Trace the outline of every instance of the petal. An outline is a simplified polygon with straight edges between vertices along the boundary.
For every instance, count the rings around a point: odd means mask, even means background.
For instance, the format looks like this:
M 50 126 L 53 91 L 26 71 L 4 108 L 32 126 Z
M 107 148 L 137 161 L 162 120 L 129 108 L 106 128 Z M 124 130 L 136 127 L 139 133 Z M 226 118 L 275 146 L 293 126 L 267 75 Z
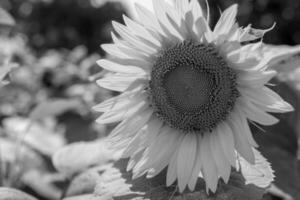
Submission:
M 124 15 L 123 18 L 125 23 L 132 33 L 133 33 L 141 39 L 141 38 L 147 41 L 147 43 L 151 46 L 155 48 L 159 48 L 163 47 L 160 45 L 162 45 L 159 40 L 156 39 L 158 38 L 153 37 L 153 35 L 149 33 L 149 32 L 146 28 L 130 19 Z
M 228 34 L 232 27 L 235 23 L 237 12 L 237 4 L 234 4 L 225 10 L 222 14 L 214 29 L 214 33 L 219 35 Z
M 242 123 L 240 117 L 242 117 L 238 115 L 237 112 L 233 112 L 235 113 L 232 113 L 229 120 L 229 124 L 232 130 L 235 141 L 235 147 L 239 154 L 249 162 L 253 164 L 255 162 L 255 158 L 251 146 L 248 141 L 248 140 L 243 133 L 244 129 L 243 131 L 241 124 Z
M 115 104 L 113 108 L 103 114 L 98 118 L 97 118 L 96 122 L 100 124 L 107 124 L 115 122 L 121 121 L 131 115 L 147 107 L 149 105 L 148 104 L 145 97 L 135 97 L 130 100 L 132 101 L 126 101 L 122 103 L 116 104 Z
M 127 27 L 117 22 L 113 21 L 112 24 L 115 30 L 121 37 L 132 45 L 136 48 L 145 53 L 149 55 L 153 55 L 153 54 L 157 53 L 157 49 L 154 48 L 148 45 L 140 40 L 134 36 L 134 34 L 129 31 Z
M 200 146 L 201 144 L 202 138 L 201 134 L 197 134 L 199 135 L 196 135 L 197 148 L 196 152 L 196 156 L 194 164 L 193 169 L 188 185 L 189 189 L 192 191 L 194 190 L 198 179 L 199 174 L 201 170 L 203 163 L 202 165 L 201 150 Z
M 162 29 L 161 28 L 155 15 L 150 11 L 144 7 L 138 4 L 135 4 L 136 10 L 138 14 L 139 20 L 139 22 L 147 27 L 151 27 L 154 30 L 158 31 L 159 33 L 163 33 Z
M 149 120 L 153 112 L 154 111 L 150 108 L 143 110 L 141 110 L 145 108 L 141 107 L 140 108 L 140 109 L 134 113 L 135 115 L 130 118 L 127 118 L 119 124 L 116 128 L 112 130 L 111 135 L 110 133 L 109 138 L 115 141 L 119 138 L 132 136 L 133 135 L 137 133 Z
M 230 172 L 231 168 L 229 162 L 222 151 L 222 149 L 220 145 L 219 146 L 218 136 L 214 132 L 210 135 L 209 139 L 210 143 L 210 149 L 212 154 L 212 158 L 213 158 L 217 168 L 218 173 L 223 179 L 225 183 L 227 183 L 229 179 L 230 175 Z
M 177 160 L 177 168 L 178 180 L 179 192 L 183 192 L 190 178 L 193 168 L 195 160 L 197 144 L 196 135 L 193 133 L 187 133 L 181 143 L 179 147 L 178 146 L 179 150 Z
M 144 76 L 129 75 L 117 73 L 110 73 L 108 74 L 107 74 L 102 78 L 96 81 L 97 84 L 101 87 L 111 90 L 116 91 L 123 92 L 135 81 L 140 80 L 144 79 L 143 80 L 147 81 Z M 142 84 L 147 84 L 145 83 L 144 83 Z
M 238 74 L 237 83 L 242 86 L 249 87 L 261 87 L 263 86 L 271 80 L 277 73 L 276 71 L 270 70 L 268 71 L 261 71 L 247 72 L 249 71 L 243 72 Z
M 145 74 L 146 72 L 145 70 L 139 67 L 135 66 L 122 65 L 111 61 L 106 59 L 100 59 L 102 60 L 98 60 L 97 63 L 98 65 L 107 70 L 112 72 L 132 74 Z
M 208 193 L 209 189 L 210 190 L 213 192 L 215 192 L 217 188 L 218 179 L 217 172 L 218 172 L 215 164 L 212 158 L 212 154 L 210 149 L 209 136 L 210 133 L 205 133 L 202 140 L 200 148 L 201 148 L 201 156 L 203 167 L 203 174 L 206 184 L 206 192 Z
M 278 123 L 279 120 L 273 116 L 260 109 L 252 103 L 244 99 L 245 100 L 241 101 L 241 108 L 249 119 L 253 121 L 257 122 L 263 125 L 272 125 L 276 123 Z
M 231 166 L 234 167 L 236 166 L 236 156 L 234 148 L 234 139 L 233 135 L 232 130 L 226 123 L 222 123 L 217 127 L 217 131 L 216 132 L 219 144 Z
M 264 107 L 272 109 L 273 107 L 274 111 L 275 111 L 276 108 L 278 110 L 275 112 L 280 112 L 280 113 L 293 111 L 294 110 L 292 106 L 281 98 L 279 95 L 270 89 L 266 87 L 262 87 L 260 88 L 241 88 L 238 90 L 242 93 L 241 94 L 248 98 L 253 102 Z

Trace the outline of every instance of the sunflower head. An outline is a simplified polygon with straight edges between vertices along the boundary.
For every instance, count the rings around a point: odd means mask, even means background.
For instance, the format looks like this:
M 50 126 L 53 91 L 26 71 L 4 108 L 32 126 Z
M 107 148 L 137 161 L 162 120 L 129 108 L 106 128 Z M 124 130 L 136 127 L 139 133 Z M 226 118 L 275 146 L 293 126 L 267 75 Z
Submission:
M 174 5 L 160 0 L 153 0 L 154 13 L 139 5 L 135 5 L 139 18 L 137 22 L 124 17 L 125 25 L 113 22 L 114 29 L 121 37 L 117 37 L 112 33 L 113 43 L 102 45 L 103 49 L 109 54 L 109 58 L 100 60 L 98 64 L 109 72 L 104 78 L 98 80 L 98 84 L 103 87 L 120 92 L 120 95 L 107 100 L 96 106 L 95 110 L 104 113 L 96 120 L 102 124 L 120 122 L 110 135 L 115 147 L 123 150 L 123 157 L 129 157 L 128 170 L 132 170 L 134 178 L 146 174 L 147 177 L 153 177 L 167 167 L 166 185 L 170 185 L 176 181 L 181 193 L 187 188 L 194 190 L 198 177 L 204 178 L 206 184 L 206 189 L 215 192 L 219 178 L 223 179 L 227 184 L 232 167 L 236 168 L 239 156 L 251 163 L 255 163 L 254 149 L 257 145 L 252 136 L 248 122 L 260 125 L 271 125 L 279 121 L 269 112 L 287 112 L 294 109 L 266 85 L 276 73 L 268 68 L 267 64 L 270 58 L 261 53 L 263 45 L 260 39 L 265 31 L 256 31 L 261 34 L 252 35 L 252 30 L 250 26 L 245 28 L 239 27 L 235 21 L 237 10 L 237 4 L 227 8 L 222 14 L 215 27 L 211 29 L 208 22 L 209 16 L 204 16 L 202 9 L 197 0 L 175 0 Z

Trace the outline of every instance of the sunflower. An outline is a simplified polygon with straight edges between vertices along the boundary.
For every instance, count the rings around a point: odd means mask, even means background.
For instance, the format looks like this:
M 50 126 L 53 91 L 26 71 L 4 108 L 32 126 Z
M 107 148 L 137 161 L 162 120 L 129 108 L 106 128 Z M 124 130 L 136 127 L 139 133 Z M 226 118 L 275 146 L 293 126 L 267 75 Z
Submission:
M 253 165 L 256 159 L 253 152 L 257 144 L 253 138 L 248 123 L 259 125 L 271 125 L 279 121 L 269 113 L 281 113 L 293 110 L 292 106 L 286 102 L 266 85 L 271 78 L 275 76 L 276 72 L 268 69 L 267 64 L 270 58 L 261 53 L 263 44 L 259 37 L 263 35 L 264 30 L 252 29 L 250 25 L 244 28 L 238 26 L 235 20 L 237 12 L 237 5 L 232 5 L 223 12 L 213 30 L 209 27 L 209 8 L 205 17 L 198 0 L 177 0 L 172 5 L 163 0 L 153 0 L 154 13 L 139 5 L 135 5 L 140 20 L 134 21 L 124 16 L 125 25 L 113 21 L 113 26 L 119 37 L 112 32 L 113 43 L 101 45 L 109 55 L 108 59 L 100 59 L 97 63 L 109 73 L 97 82 L 101 87 L 120 92 L 118 96 L 109 99 L 94 107 L 97 112 L 105 112 L 97 119 L 98 123 L 104 124 L 120 122 L 114 129 L 109 137 L 113 142 L 114 147 L 123 150 L 123 158 L 129 158 L 127 169 L 132 170 L 134 178 L 144 175 L 148 178 L 154 177 L 167 167 L 166 183 L 168 187 L 176 181 L 180 192 L 184 191 L 187 187 L 193 192 L 198 178 L 202 177 L 206 183 L 206 190 L 215 192 L 220 178 L 227 184 L 231 171 L 231 167 L 235 168 L 239 155 Z

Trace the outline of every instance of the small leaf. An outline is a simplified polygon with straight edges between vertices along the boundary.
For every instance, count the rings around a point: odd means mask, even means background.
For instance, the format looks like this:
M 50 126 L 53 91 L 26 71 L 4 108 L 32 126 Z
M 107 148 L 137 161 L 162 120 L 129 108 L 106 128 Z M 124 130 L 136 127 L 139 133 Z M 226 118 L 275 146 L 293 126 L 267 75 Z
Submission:
M 100 141 L 88 142 L 79 142 L 68 145 L 62 148 L 55 153 L 52 158 L 53 163 L 57 170 L 67 175 L 72 175 L 76 173 L 80 172 L 94 165 L 100 165 L 108 163 L 110 161 L 115 160 L 120 154 L 110 149 L 109 148 L 109 143 L 105 140 L 98 140 Z
M 1 187 L 0 188 L 0 199 L 3 200 L 37 200 L 36 198 L 19 190 L 11 188 Z
M 1 7 L 0 8 L 0 26 L 15 26 L 16 22 L 15 24 L 15 21 L 11 15 L 5 10 Z
M 255 155 L 255 164 L 253 165 L 248 162 L 243 158 L 239 156 L 239 162 L 242 174 L 245 179 L 245 184 L 253 184 L 257 186 L 262 188 L 266 188 L 269 187 L 274 180 L 275 175 L 274 177 L 273 171 L 269 162 L 262 156 L 260 152 L 255 149 L 253 149 L 253 151 Z

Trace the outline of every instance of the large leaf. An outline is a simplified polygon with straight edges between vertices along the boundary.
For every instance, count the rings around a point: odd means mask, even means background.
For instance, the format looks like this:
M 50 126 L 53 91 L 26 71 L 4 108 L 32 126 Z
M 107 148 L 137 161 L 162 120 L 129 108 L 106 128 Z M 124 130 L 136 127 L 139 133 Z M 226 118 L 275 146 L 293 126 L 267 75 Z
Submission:
M 1 187 L 0 188 L 0 200 L 37 200 L 36 198 L 19 190 L 11 188 Z
M 79 142 L 71 144 L 60 149 L 53 155 L 52 159 L 53 163 L 57 170 L 69 176 L 82 171 L 92 166 L 105 164 L 119 157 L 119 153 L 115 152 L 115 151 L 110 149 L 109 146 L 110 144 L 105 140 L 97 140 L 99 141 L 87 142 Z
M 59 132 L 54 130 L 53 123 L 43 124 L 35 122 L 31 122 L 28 118 L 14 117 L 10 117 L 12 118 L 7 118 L 3 120 L 3 124 L 7 134 L 10 137 L 17 140 L 19 139 L 23 142 L 42 153 L 43 154 L 50 156 L 58 149 L 62 147 L 65 143 L 64 135 Z
M 253 200 L 260 200 L 265 190 L 250 184 L 246 185 L 244 179 L 240 173 L 236 172 L 232 173 L 229 183 L 225 184 L 220 181 L 217 192 L 213 194 L 208 195 L 205 190 L 205 184 L 203 180 L 199 178 L 195 192 L 186 191 L 182 194 L 179 194 L 175 185 L 168 187 L 166 187 L 165 179 L 166 171 L 161 172 L 161 173 L 153 178 L 149 179 L 142 177 L 133 180 L 131 173 L 126 171 L 127 160 L 121 160 L 116 162 L 114 166 L 107 165 L 105 170 L 101 172 L 99 177 L 93 194 L 84 194 L 87 200 L 140 200 L 166 200 L 170 199 L 177 200 L 230 200 L 234 199 Z M 63 200 L 80 200 L 83 194 L 66 198 Z

